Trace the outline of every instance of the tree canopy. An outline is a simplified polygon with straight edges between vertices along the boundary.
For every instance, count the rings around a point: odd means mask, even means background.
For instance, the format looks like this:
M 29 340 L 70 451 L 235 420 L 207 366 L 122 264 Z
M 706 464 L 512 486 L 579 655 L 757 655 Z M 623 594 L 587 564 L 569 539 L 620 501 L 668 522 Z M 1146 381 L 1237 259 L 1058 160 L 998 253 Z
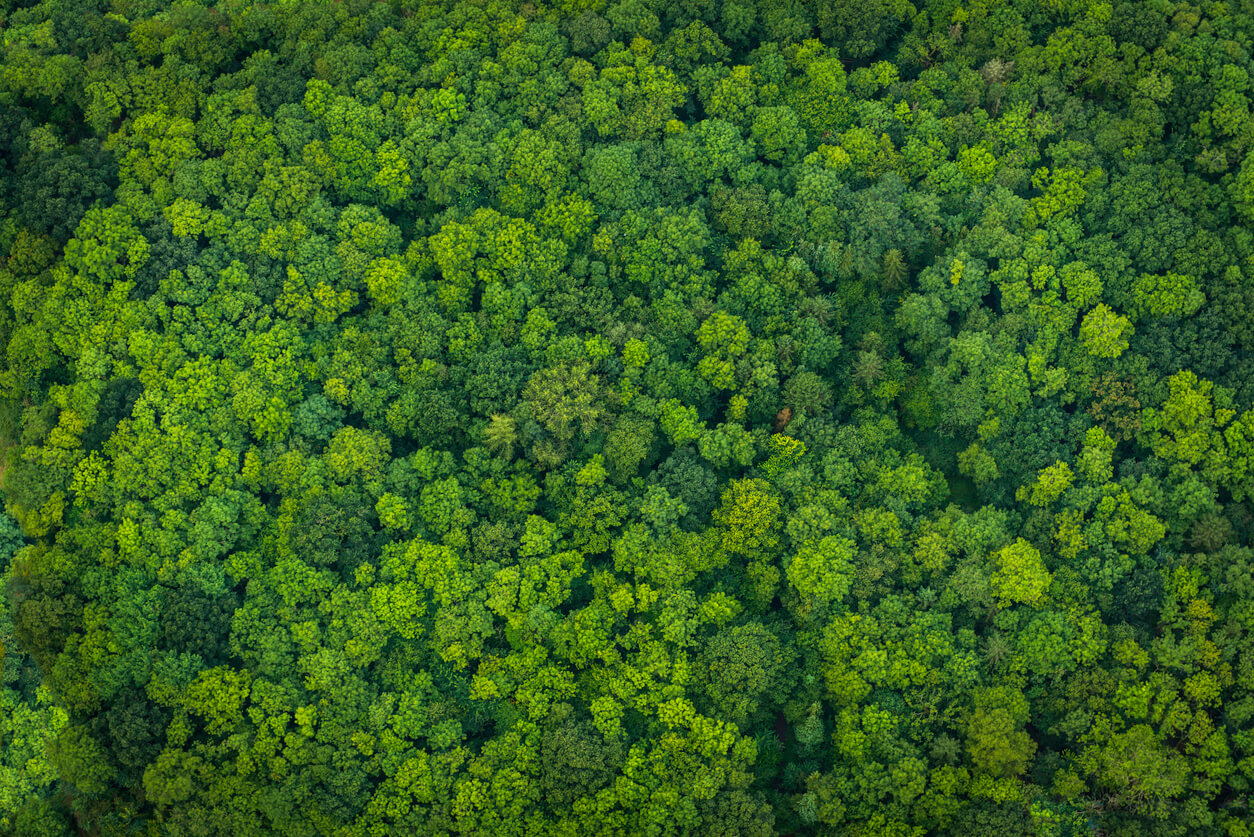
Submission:
M 1177 0 L 528 0 L 179 0 L 0 0 L 0 835 L 519 835 L 1245 836 L 1254 829 L 1254 16 L 1248 4 Z

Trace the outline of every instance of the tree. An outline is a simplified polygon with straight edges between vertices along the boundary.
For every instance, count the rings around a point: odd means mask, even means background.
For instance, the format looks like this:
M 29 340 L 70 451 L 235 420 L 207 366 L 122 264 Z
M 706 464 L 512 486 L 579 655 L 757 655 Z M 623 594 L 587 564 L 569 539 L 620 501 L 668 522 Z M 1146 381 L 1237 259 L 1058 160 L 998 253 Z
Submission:
M 750 336 L 747 326 L 741 318 L 718 311 L 703 322 L 697 332 L 697 341 L 704 353 L 697 370 L 714 386 L 720 389 L 734 389 L 735 362 L 748 350 Z
M 1015 776 L 1023 773 L 1037 748 L 1036 744 L 1022 727 L 1029 717 L 1028 704 L 1021 693 L 1009 687 L 994 687 L 978 690 L 975 694 L 974 705 L 966 719 L 967 751 L 975 767 L 994 776 Z
M 788 580 L 809 606 L 821 608 L 842 599 L 850 590 L 856 546 L 852 541 L 828 535 L 816 544 L 805 544 L 786 566 Z
M 636 476 L 641 466 L 649 460 L 654 443 L 654 422 L 637 417 L 623 417 L 617 422 L 607 438 L 605 449 L 606 464 L 614 481 L 621 484 Z
M 571 19 L 569 26 L 569 34 L 572 50 L 575 54 L 585 57 L 590 57 L 600 50 L 610 39 L 611 31 L 609 22 L 603 17 L 595 12 L 588 10 Z
M 161 622 L 164 644 L 175 652 L 198 654 L 209 667 L 224 662 L 229 652 L 230 622 L 237 603 L 234 596 L 224 593 L 214 597 L 195 587 L 181 586 L 166 591 L 162 604 Z
M 1109 719 L 1101 718 L 1094 726 L 1091 736 L 1092 744 L 1086 748 L 1081 758 L 1083 769 L 1092 775 L 1100 786 L 1118 795 L 1122 803 L 1159 818 L 1166 813 L 1172 800 L 1184 792 L 1188 773 L 1184 758 L 1162 745 L 1148 725 L 1139 723 L 1121 731 Z
M 97 208 L 86 213 L 75 232 L 75 237 L 65 244 L 65 263 L 67 267 L 106 286 L 117 280 L 134 276 L 147 260 L 149 253 L 148 242 L 135 227 L 129 215 L 121 207 Z
M 1100 358 L 1117 358 L 1128 348 L 1128 340 L 1133 330 L 1130 320 L 1117 314 L 1105 304 L 1100 304 L 1083 317 L 1080 328 L 1080 334 L 1086 348 L 1090 354 Z
M 721 504 L 713 515 L 714 519 L 722 528 L 722 548 L 731 554 L 747 556 L 757 556 L 770 553 L 778 544 L 778 533 L 781 505 L 768 484 L 761 480 L 753 479 L 733 480 L 723 493 Z
M 785 384 L 783 391 L 784 397 L 788 405 L 809 415 L 818 415 L 830 402 L 832 398 L 830 385 L 817 373 L 807 370 L 793 375 Z
M 350 426 L 341 428 L 332 437 L 327 447 L 327 463 L 333 476 L 343 482 L 358 476 L 368 480 L 378 479 L 382 474 L 382 469 L 390 454 L 390 442 L 382 434 L 362 430 Z
M 653 48 L 646 39 L 633 40 L 631 49 L 604 50 L 602 54 L 605 65 L 595 77 L 582 84 L 583 112 L 601 137 L 619 136 L 630 140 L 659 137 L 667 121 L 673 118 L 675 108 L 681 104 L 686 91 L 670 69 L 653 63 L 649 57 Z
M 633 148 L 625 143 L 588 150 L 582 169 L 591 195 L 597 206 L 604 209 L 623 210 L 639 206 L 648 200 L 645 184 L 641 177 L 640 168 Z
M 484 430 L 484 443 L 491 450 L 502 455 L 506 459 L 512 459 L 513 449 L 518 440 L 517 426 L 515 421 L 511 416 L 500 414 L 492 415 L 489 423 Z
M 721 632 L 710 639 L 697 661 L 695 683 L 718 714 L 737 724 L 744 724 L 777 684 L 789 657 L 777 638 L 758 623 L 750 623 Z
M 999 550 L 993 557 L 994 571 L 990 579 L 994 594 L 1002 606 L 1019 603 L 1036 605 L 1041 602 L 1053 578 L 1046 569 L 1040 553 L 1032 545 L 1022 538 L 1018 538 L 1014 543 Z
M 592 796 L 607 784 L 621 767 L 624 755 L 621 743 L 615 740 L 607 740 L 590 722 L 576 720 L 569 704 L 561 704 L 551 718 L 540 744 L 541 764 L 540 786 L 545 800 L 555 812 L 562 813 L 580 798 Z
M 878 0 L 856 8 L 834 2 L 820 3 L 815 10 L 815 16 L 824 42 L 836 45 L 842 53 L 857 59 L 865 59 L 875 53 L 901 25 L 915 13 L 914 7 L 904 0 Z
M 79 145 L 68 148 L 51 148 L 32 155 L 17 186 L 16 202 L 22 225 L 30 230 L 49 233 L 55 240 L 63 242 L 70 238 L 88 209 L 97 201 L 108 201 L 117 185 L 112 152 L 103 148 L 96 139 L 88 139 Z
M 600 394 L 600 379 L 592 372 L 589 364 L 582 363 L 546 368 L 535 373 L 528 382 L 523 394 L 523 400 L 530 407 L 532 415 L 541 423 L 561 442 L 566 442 L 573 438 L 577 430 L 585 434 L 589 433 L 596 425 L 603 413 Z
M 1194 314 L 1206 303 L 1206 298 L 1193 277 L 1168 272 L 1165 276 L 1156 276 L 1144 274 L 1137 279 L 1133 286 L 1133 298 L 1138 312 L 1143 316 L 1166 317 L 1186 317 Z
M 116 769 L 99 743 L 82 725 L 75 724 L 64 727 L 54 742 L 49 743 L 49 758 L 60 775 L 71 781 L 86 794 L 101 795 L 108 789 L 108 783 L 115 777 Z
M 799 161 L 806 144 L 806 137 L 799 118 L 791 108 L 786 106 L 759 108 L 751 128 L 751 135 L 762 150 L 763 156 L 772 161 L 788 164 Z

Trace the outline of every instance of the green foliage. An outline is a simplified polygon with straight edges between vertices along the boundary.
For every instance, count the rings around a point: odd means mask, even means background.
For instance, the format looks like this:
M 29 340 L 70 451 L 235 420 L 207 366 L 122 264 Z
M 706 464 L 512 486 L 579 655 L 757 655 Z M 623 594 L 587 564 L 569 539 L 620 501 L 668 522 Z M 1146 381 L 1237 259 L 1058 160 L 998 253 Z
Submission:
M 1128 338 L 1132 331 L 1132 325 L 1127 318 L 1118 315 L 1106 305 L 1100 304 L 1083 317 L 1080 328 L 1080 335 L 1086 349 L 1091 355 L 1101 358 L 1117 358 L 1128 348 Z
M 723 527 L 722 542 L 724 550 L 743 555 L 754 555 L 772 550 L 779 544 L 776 532 L 779 526 L 780 504 L 769 487 L 763 480 L 734 480 L 723 495 L 721 505 L 714 513 L 714 520 Z
M 1248 835 L 1254 766 L 1254 185 L 1250 9 L 1235 3 L 883 0 L 227 1 L 0 2 L 0 723 L 0 834 L 339 835 Z
M 967 752 L 976 769 L 997 776 L 1011 776 L 1023 774 L 1038 745 L 1021 727 L 1030 717 L 1028 704 L 1021 693 L 1011 687 L 995 687 L 977 690 L 974 697 L 974 705 L 966 720 Z
M 751 715 L 760 710 L 763 701 L 772 701 L 782 691 L 780 681 L 789 657 L 778 639 L 760 624 L 746 624 L 729 629 L 712 636 L 695 661 L 694 685 L 708 703 L 712 715 L 725 718 L 739 725 L 745 725 Z
M 855 543 L 829 535 L 817 543 L 803 547 L 787 566 L 787 577 L 800 596 L 808 602 L 821 607 L 842 599 L 850 591 L 853 569 L 852 560 L 855 556 Z
M 1040 553 L 1024 539 L 1020 538 L 1012 544 L 999 550 L 993 557 L 994 570 L 990 578 L 994 595 L 1003 606 L 1014 603 L 1037 604 L 1042 600 L 1051 582 L 1051 574 L 1047 572 Z

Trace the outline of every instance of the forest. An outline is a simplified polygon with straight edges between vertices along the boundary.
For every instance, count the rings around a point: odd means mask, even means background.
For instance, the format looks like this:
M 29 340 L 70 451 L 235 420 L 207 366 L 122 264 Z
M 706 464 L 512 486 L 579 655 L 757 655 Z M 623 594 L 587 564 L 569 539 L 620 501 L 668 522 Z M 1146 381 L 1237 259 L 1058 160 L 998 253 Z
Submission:
M 0 834 L 16 837 L 464 835 L 468 837 L 1252 837 L 1254 806 L 1254 4 L 1237 0 L 0 0 Z

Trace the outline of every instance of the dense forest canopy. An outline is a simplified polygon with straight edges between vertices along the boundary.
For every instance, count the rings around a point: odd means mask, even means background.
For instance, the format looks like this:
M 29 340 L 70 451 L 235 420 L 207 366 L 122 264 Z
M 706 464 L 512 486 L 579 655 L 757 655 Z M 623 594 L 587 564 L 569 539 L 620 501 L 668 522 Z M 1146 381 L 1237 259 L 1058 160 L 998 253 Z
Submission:
M 1206 0 L 277 0 L 0 0 L 0 464 L 6 515 L 0 515 L 0 832 L 18 835 L 621 835 L 1250 836 L 1254 814 L 1254 6 Z

